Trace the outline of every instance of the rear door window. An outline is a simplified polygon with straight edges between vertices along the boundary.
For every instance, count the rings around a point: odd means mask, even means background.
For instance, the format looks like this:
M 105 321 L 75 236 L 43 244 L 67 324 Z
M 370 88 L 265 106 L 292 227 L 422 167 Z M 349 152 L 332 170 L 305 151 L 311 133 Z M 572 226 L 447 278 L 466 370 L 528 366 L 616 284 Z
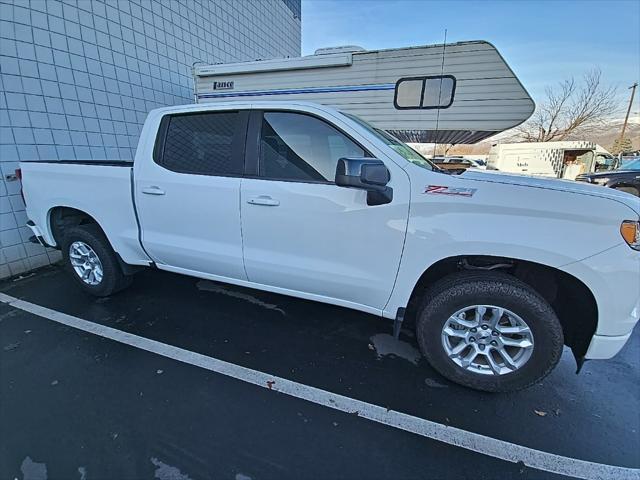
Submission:
M 243 171 L 242 143 L 243 139 L 244 124 L 239 111 L 203 112 L 170 116 L 165 130 L 164 147 L 160 156 L 155 161 L 165 168 L 174 172 L 201 175 L 222 176 L 241 176 Z

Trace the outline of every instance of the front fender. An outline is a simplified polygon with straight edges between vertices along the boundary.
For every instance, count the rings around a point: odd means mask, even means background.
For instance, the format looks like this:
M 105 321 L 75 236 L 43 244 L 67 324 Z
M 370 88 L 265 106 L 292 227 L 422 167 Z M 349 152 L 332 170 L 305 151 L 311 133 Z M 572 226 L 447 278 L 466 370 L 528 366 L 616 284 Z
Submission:
M 605 198 L 572 192 L 514 185 L 466 180 L 460 176 L 450 176 L 428 172 L 421 177 L 412 176 L 412 201 L 405 245 L 396 284 L 384 312 L 385 317 L 393 318 L 398 307 L 406 307 L 414 287 L 422 275 L 430 266 L 443 259 L 464 256 L 495 256 L 527 261 L 555 268 L 575 263 L 621 244 L 620 225 L 622 221 L 636 216 L 634 211 L 622 203 Z M 451 188 L 448 192 L 463 192 L 467 195 L 430 193 L 429 185 L 443 185 Z

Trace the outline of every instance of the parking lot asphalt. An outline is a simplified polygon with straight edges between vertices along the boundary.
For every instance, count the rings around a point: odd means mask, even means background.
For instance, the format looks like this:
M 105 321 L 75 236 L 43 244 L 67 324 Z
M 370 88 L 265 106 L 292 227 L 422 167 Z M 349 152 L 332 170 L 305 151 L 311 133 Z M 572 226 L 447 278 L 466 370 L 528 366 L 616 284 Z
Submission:
M 0 477 L 30 480 L 49 478 L 184 480 L 188 479 L 357 478 L 561 478 L 550 473 L 460 448 L 237 380 L 64 325 L 0 303 Z M 25 278 L 0 283 L 0 292 L 70 315 L 221 360 L 441 424 L 565 457 L 637 469 L 640 465 L 640 335 L 637 330 L 624 350 L 612 360 L 586 363 L 580 375 L 575 375 L 575 362 L 567 350 L 555 371 L 539 385 L 515 394 L 485 394 L 465 389 L 443 379 L 420 358 L 409 325 L 403 331 L 399 342 L 392 339 L 389 320 L 328 305 L 156 271 L 140 272 L 131 288 L 110 298 L 98 299 L 85 295 L 62 269 L 53 265 Z

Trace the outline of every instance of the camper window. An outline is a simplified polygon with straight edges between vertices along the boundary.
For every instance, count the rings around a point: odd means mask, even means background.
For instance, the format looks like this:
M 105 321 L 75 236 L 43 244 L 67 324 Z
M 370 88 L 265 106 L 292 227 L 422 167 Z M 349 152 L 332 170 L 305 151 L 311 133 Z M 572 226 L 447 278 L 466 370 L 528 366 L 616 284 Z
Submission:
M 420 108 L 422 92 L 424 81 L 422 80 L 406 80 L 398 83 L 396 87 L 396 101 L 397 105 L 403 108 Z
M 396 109 L 441 109 L 448 108 L 453 102 L 455 93 L 456 81 L 455 77 L 448 75 L 441 76 L 418 77 L 402 78 L 396 83 L 394 103 Z
M 259 171 L 260 176 L 271 179 L 310 182 L 334 182 L 338 159 L 345 157 L 363 157 L 368 155 L 365 151 L 342 133 L 322 120 L 308 115 L 286 112 L 265 112 L 263 119 L 260 142 Z
M 439 78 L 430 78 L 425 80 L 425 87 L 422 102 L 422 108 L 447 108 L 453 102 L 454 86 L 454 81 L 453 77 L 441 77 Z

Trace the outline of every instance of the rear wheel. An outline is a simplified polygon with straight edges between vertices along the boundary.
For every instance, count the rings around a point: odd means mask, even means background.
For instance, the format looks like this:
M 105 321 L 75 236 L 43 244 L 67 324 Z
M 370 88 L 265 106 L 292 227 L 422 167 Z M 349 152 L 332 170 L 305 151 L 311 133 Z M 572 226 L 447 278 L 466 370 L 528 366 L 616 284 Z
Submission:
M 65 262 L 75 280 L 84 290 L 93 295 L 102 297 L 110 295 L 127 287 L 132 281 L 131 277 L 124 275 L 121 268 L 116 255 L 100 228 L 94 224 L 87 224 L 69 228 L 65 230 L 64 238 L 61 243 L 62 254 Z
M 541 380 L 552 370 L 559 360 L 563 346 L 562 328 L 551 306 L 536 292 L 527 285 L 512 276 L 497 272 L 462 272 L 445 278 L 432 287 L 425 295 L 417 322 L 417 337 L 421 350 L 431 365 L 442 375 L 459 384 L 479 390 L 495 392 L 513 391 L 525 388 Z

